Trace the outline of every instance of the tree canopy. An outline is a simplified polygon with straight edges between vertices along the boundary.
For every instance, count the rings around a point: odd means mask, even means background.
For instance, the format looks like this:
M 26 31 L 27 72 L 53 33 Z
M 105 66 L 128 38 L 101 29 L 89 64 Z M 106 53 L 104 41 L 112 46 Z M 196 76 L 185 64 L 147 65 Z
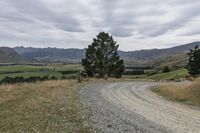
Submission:
M 114 41 L 113 37 L 108 34 L 109 33 L 102 32 L 98 34 L 96 38 L 94 38 L 92 44 L 87 47 L 85 59 L 82 60 L 82 65 L 83 65 L 85 70 L 88 75 L 89 76 L 93 76 L 101 78 L 106 77 L 113 77 L 120 78 L 124 70 L 124 61 L 119 57 L 118 50 L 119 45 Z
M 190 74 L 193 75 L 200 75 L 200 50 L 198 46 L 196 46 L 195 49 L 191 49 L 189 53 L 188 52 L 189 57 L 189 61 L 187 65 L 187 68 Z

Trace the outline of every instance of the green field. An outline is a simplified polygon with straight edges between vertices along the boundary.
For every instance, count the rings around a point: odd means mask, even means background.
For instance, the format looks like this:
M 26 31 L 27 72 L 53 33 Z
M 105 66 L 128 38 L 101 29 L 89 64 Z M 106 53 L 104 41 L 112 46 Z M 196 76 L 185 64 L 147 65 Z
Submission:
M 181 69 L 177 70 L 165 73 L 160 73 L 146 77 L 149 79 L 158 80 L 174 80 L 184 78 L 187 76 L 188 76 L 188 71 L 185 69 Z
M 4 66 L 0 66 L 0 80 L 7 76 L 11 77 L 22 76 L 28 78 L 26 77 L 37 76 L 54 76 L 58 78 L 62 78 L 60 77 L 65 76 L 67 77 L 72 75 L 76 75 L 77 72 L 83 70 L 82 66 L 79 64 L 50 64 L 48 65 L 35 66 L 33 65 L 16 65 Z
M 69 78 L 70 77 L 74 77 L 76 76 L 78 72 L 83 70 L 83 66 L 82 68 L 81 64 L 50 64 L 48 65 L 41 66 L 27 65 L 18 65 L 4 66 L 0 66 L 0 80 L 1 80 L 7 76 L 12 77 L 23 76 L 21 77 L 27 78 L 33 76 L 41 76 L 39 77 L 47 76 L 49 77 L 54 76 L 59 79 L 60 79 L 63 77 Z M 143 79 L 162 80 L 176 80 L 187 77 L 188 75 L 188 73 L 186 69 L 182 68 L 183 69 L 180 69 L 165 73 L 159 72 L 154 74 L 150 74 L 150 76 L 148 73 L 154 70 L 150 70 L 144 72 L 147 74 L 137 75 L 123 75 L 122 78 L 125 79 Z

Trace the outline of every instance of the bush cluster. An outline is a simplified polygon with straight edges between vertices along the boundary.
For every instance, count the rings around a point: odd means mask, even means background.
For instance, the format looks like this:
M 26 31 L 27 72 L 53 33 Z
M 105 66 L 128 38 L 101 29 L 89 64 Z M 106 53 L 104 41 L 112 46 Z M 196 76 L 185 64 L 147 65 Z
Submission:
M 21 76 L 11 77 L 7 76 L 1 80 L 0 83 L 1 84 L 5 83 L 6 84 L 22 83 L 25 82 L 29 83 L 30 82 L 42 81 L 51 80 L 58 80 L 58 77 L 54 76 L 42 76 L 44 77 L 37 76 L 33 76 L 25 78 L 26 77 Z M 62 76 L 61 78 L 62 80 L 69 79 L 74 79 L 78 78 L 74 75 L 69 75 L 71 76 Z
M 79 72 L 79 70 L 68 70 L 66 71 L 58 71 L 58 72 L 63 74 L 61 75 L 71 74 L 75 74 Z
M 123 72 L 124 75 L 138 75 L 145 74 L 144 70 L 140 69 L 142 70 L 138 70 L 126 71 Z
M 29 82 L 44 81 L 49 79 L 49 77 L 47 76 L 39 77 L 41 76 L 34 76 L 28 77 L 26 78 L 22 76 L 12 77 L 7 76 L 1 80 L 0 83 L 2 84 L 3 83 L 7 83 L 11 84 L 16 83 Z
M 166 73 L 170 72 L 170 68 L 167 66 L 165 67 L 164 67 L 162 71 L 164 72 L 162 73 Z

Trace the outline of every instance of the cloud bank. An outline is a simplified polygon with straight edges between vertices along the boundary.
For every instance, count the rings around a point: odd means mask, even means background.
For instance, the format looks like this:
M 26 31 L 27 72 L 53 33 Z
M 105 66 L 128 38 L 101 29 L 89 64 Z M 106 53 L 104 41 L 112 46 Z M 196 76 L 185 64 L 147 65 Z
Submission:
M 155 0 L 98 0 L 95 1 L 91 0 L 33 0 L 0 0 L 0 6 L 1 10 L 0 15 L 0 46 L 10 46 L 12 47 L 22 45 L 27 46 L 40 47 L 81 48 L 85 48 L 99 32 L 103 31 L 108 32 L 113 35 L 115 39 L 120 45 L 120 49 L 125 50 L 145 49 L 154 48 L 159 48 L 171 46 L 173 44 L 180 44 L 199 40 L 200 36 L 200 0 L 169 0 L 165 1 Z

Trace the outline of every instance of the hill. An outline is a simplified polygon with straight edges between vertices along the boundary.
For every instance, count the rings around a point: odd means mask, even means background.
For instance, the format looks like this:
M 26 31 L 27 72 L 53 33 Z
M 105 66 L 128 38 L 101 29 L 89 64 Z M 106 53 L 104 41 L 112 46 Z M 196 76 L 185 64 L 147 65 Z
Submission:
M 167 56 L 179 53 L 181 53 L 185 52 L 185 53 L 191 49 L 192 49 L 197 45 L 199 45 L 200 47 L 200 42 L 192 42 L 194 43 L 190 43 L 182 45 L 181 45 L 174 47 L 163 49 L 155 49 L 145 50 L 131 51 L 125 52 L 121 51 L 121 56 L 127 58 L 133 58 L 137 60 L 153 60 L 158 58 L 162 58 Z
M 67 49 L 49 48 L 41 48 L 23 47 L 15 47 L 14 50 L 22 56 L 27 59 L 42 61 L 48 61 L 53 62 L 57 61 L 62 62 L 80 62 L 83 57 L 84 59 L 85 53 L 85 49 L 76 49 L 70 48 L 72 49 Z
M 12 48 L 4 47 L 0 47 L 0 63 L 21 63 L 26 62 L 26 60 L 14 50 Z
M 145 50 L 129 51 L 127 52 L 123 51 L 119 51 L 120 56 L 125 60 L 126 64 L 131 65 L 143 65 L 148 64 L 160 66 L 167 65 L 167 62 L 174 67 L 178 64 L 182 64 L 182 65 L 186 64 L 186 60 L 187 58 L 186 53 L 191 49 L 198 45 L 200 46 L 200 42 L 192 42 L 194 43 L 190 43 L 174 47 L 163 49 L 155 49 Z M 42 48 L 22 47 L 15 47 L 14 50 L 19 53 L 19 54 L 25 58 L 30 59 L 34 59 L 40 61 L 51 61 L 70 62 L 80 62 L 83 57 L 84 59 L 85 53 L 85 49 L 68 49 L 48 48 Z
M 162 69 L 166 66 L 167 66 L 173 69 L 181 68 L 185 66 L 186 66 L 186 65 L 188 62 L 188 57 L 186 53 L 184 52 L 179 52 L 181 53 L 177 53 L 173 55 L 171 55 L 164 57 L 156 59 L 155 59 L 149 63 L 155 66 L 155 67 L 162 68 Z

